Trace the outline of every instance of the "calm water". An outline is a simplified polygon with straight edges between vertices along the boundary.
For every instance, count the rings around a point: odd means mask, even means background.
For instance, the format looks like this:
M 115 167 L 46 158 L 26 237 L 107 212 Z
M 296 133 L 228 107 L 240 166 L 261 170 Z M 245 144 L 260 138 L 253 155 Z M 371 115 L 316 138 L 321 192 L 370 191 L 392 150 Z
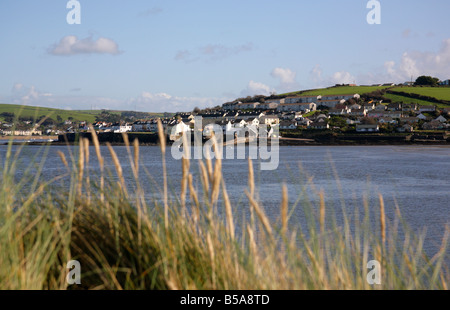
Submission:
M 287 183 L 291 205 L 297 205 L 292 217 L 302 223 L 304 216 L 302 207 L 309 202 L 317 206 L 317 191 L 323 189 L 326 194 L 326 206 L 340 211 L 343 202 L 351 216 L 356 208 L 363 210 L 364 201 L 368 202 L 372 213 L 378 218 L 378 193 L 383 194 L 388 218 L 393 219 L 396 204 L 398 205 L 406 222 L 417 232 L 426 229 L 426 250 L 434 253 L 441 241 L 446 225 L 450 223 L 450 147 L 394 146 L 334 146 L 332 147 L 280 147 L 280 165 L 276 171 L 260 171 L 255 162 L 255 176 L 259 198 L 269 216 L 275 219 L 279 219 L 279 207 L 281 200 L 281 183 Z M 65 171 L 57 152 L 61 151 L 70 159 L 70 152 L 77 153 L 75 147 L 52 146 L 47 148 L 36 146 L 28 146 L 21 152 L 18 179 L 33 157 L 40 161 L 46 153 L 43 175 L 46 180 Z M 224 160 L 223 171 L 230 197 L 239 212 L 246 216 L 248 205 L 243 189 L 247 187 L 248 175 L 247 160 Z M 159 198 L 159 188 L 162 184 L 162 172 L 161 155 L 158 147 L 140 147 L 143 179 L 142 183 L 146 186 L 148 199 Z M 170 181 L 170 189 L 175 192 L 179 191 L 179 180 L 181 176 L 181 162 L 172 159 L 169 152 L 166 158 Z M 131 175 L 128 154 L 125 147 L 114 147 L 123 165 L 124 172 L 131 185 Z M 90 169 L 99 170 L 93 147 L 90 151 Z M 116 178 L 112 161 L 107 159 L 106 164 L 113 172 L 110 178 Z M 0 161 L 4 161 L 6 148 L 0 145 Z M 198 167 L 196 163 L 191 163 L 191 172 L 198 175 Z M 106 147 L 102 147 L 102 153 L 107 157 L 108 151 Z M 143 171 L 147 169 L 148 175 Z

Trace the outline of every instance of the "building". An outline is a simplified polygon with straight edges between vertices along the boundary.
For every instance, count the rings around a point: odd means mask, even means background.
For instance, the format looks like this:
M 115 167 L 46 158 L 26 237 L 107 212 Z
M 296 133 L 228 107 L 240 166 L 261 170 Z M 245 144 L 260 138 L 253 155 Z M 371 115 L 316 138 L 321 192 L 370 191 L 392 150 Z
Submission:
M 131 125 L 127 123 L 122 124 L 118 123 L 116 123 L 111 126 L 111 131 L 113 131 L 115 133 L 122 133 L 131 132 L 133 129 L 132 125 Z
M 401 118 L 403 114 L 401 111 L 380 111 L 372 110 L 374 111 L 369 111 L 367 114 L 368 117 L 375 118 L 389 117 L 394 118 Z
M 40 136 L 42 135 L 42 131 L 33 129 L 34 130 L 16 130 L 12 131 L 12 130 L 5 131 L 4 129 L 3 134 L 3 135 L 8 136 L 31 136 L 36 135 Z
M 252 102 L 250 103 L 242 103 L 238 104 L 238 109 L 243 110 L 253 110 L 257 108 L 261 104 L 258 102 Z
M 362 106 L 362 108 L 366 109 L 368 111 L 374 110 L 376 105 L 374 104 L 376 103 L 371 102 L 369 103 L 364 103 Z
M 436 106 L 432 105 L 430 106 L 420 106 L 418 109 L 420 113 L 427 112 L 435 112 L 436 110 Z
M 294 97 L 289 97 L 285 98 L 285 102 L 283 102 L 287 104 L 302 103 L 311 103 L 319 101 L 323 97 L 319 96 L 296 96 Z
M 343 104 L 347 101 L 344 99 L 329 99 L 325 100 L 321 100 L 317 102 L 318 106 L 324 106 L 330 108 L 335 108 L 337 105 L 342 104 Z
M 402 133 L 406 132 L 410 133 L 414 132 L 414 128 L 410 125 L 408 124 L 406 124 L 402 126 L 397 128 L 396 131 Z
M 341 95 L 332 95 L 322 96 L 321 100 L 323 101 L 330 100 L 344 100 L 344 102 L 348 100 L 353 98 L 354 99 L 360 99 L 360 95 L 358 94 L 345 94 Z
M 279 103 L 273 102 L 264 102 L 266 103 L 262 103 L 256 108 L 263 110 L 272 110 L 277 109 L 277 108 L 279 105 Z
M 411 103 L 413 104 L 403 104 L 402 109 L 403 112 L 413 112 L 417 111 L 417 104 Z
M 280 123 L 280 120 L 277 114 L 266 114 L 266 115 L 260 118 L 260 123 L 264 124 L 268 126 L 272 126 Z
M 448 80 L 442 81 L 440 82 L 439 85 L 444 86 L 450 86 L 450 79 L 446 79 Z
M 447 122 L 447 119 L 441 115 L 439 117 L 435 119 L 435 121 L 439 121 L 439 122 L 443 123 Z
M 229 102 L 231 103 L 226 103 L 222 105 L 222 108 L 227 111 L 229 111 L 236 110 L 237 108 L 238 102 Z
M 358 124 L 356 127 L 356 131 L 359 132 L 379 132 L 380 129 L 378 123 L 377 125 L 367 124 Z
M 402 109 L 402 104 L 400 103 L 391 103 L 387 106 L 387 110 L 390 111 L 401 111 Z
M 321 130 L 325 130 L 330 128 L 328 122 L 324 121 L 322 122 L 316 121 L 312 123 L 307 127 L 310 129 Z
M 286 104 L 281 104 L 277 107 L 277 111 L 280 112 L 302 112 L 306 113 L 317 110 L 317 105 L 314 103 L 284 103 Z
M 293 130 L 297 129 L 297 123 L 294 121 L 282 121 L 280 124 L 280 129 L 285 130 Z
M 334 108 L 329 110 L 329 115 L 344 115 L 348 114 L 349 111 L 348 108 Z

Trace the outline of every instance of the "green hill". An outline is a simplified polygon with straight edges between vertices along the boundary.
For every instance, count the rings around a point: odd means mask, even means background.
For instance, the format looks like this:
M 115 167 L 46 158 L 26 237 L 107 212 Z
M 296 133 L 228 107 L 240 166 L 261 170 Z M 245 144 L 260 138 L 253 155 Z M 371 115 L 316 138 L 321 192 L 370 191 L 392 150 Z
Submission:
M 332 95 L 358 94 L 362 95 L 363 94 L 370 93 L 377 90 L 383 90 L 389 88 L 389 86 L 339 86 L 335 87 L 332 87 L 319 89 L 300 91 L 282 94 L 278 96 L 294 96 L 298 95 L 305 96 L 316 96 L 323 95 L 321 96 Z
M 415 94 L 423 96 L 432 97 L 441 100 L 450 101 L 450 87 L 397 87 L 390 89 L 392 91 L 409 93 L 410 94 Z
M 75 121 L 86 121 L 90 123 L 95 122 L 96 116 L 101 114 L 102 110 L 64 110 L 52 108 L 7 104 L 0 104 L 0 122 L 5 119 L 1 114 L 5 112 L 10 113 L 14 113 L 16 117 L 30 117 L 34 119 L 39 118 L 42 116 L 48 116 L 56 121 L 59 115 L 62 120 L 67 120 L 71 117 Z M 108 113 L 122 115 L 122 113 L 128 116 L 134 115 L 138 118 L 146 118 L 161 117 L 172 116 L 174 113 L 156 113 L 144 112 L 122 111 L 112 110 Z
M 96 113 L 97 114 L 101 112 L 89 111 L 93 113 L 88 113 L 80 111 L 63 110 L 59 109 L 40 107 L 29 106 L 8 104 L 0 104 L 0 114 L 5 112 L 10 113 L 14 113 L 16 117 L 27 117 L 38 118 L 41 116 L 48 116 L 51 118 L 56 120 L 59 115 L 62 120 L 66 120 L 70 117 L 76 121 L 81 121 L 94 122 Z M 0 120 L 4 120 L 4 117 L 0 116 Z

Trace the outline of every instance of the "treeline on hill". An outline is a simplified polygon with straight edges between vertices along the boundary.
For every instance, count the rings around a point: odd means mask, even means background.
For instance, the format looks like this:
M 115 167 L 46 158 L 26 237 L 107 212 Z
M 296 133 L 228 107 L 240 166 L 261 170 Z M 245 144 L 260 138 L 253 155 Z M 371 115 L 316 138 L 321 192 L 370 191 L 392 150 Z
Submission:
M 24 122 L 40 124 L 43 126 L 51 125 L 55 125 L 63 122 L 63 119 L 58 115 L 56 116 L 56 120 L 50 117 L 44 116 L 46 115 L 42 115 L 36 118 L 31 116 L 19 116 L 17 119 L 20 122 Z M 0 113 L 0 116 L 3 117 L 6 122 L 13 122 L 16 120 L 16 116 L 15 113 L 9 112 L 2 112 L 4 113 Z M 69 117 L 70 120 L 73 117 Z

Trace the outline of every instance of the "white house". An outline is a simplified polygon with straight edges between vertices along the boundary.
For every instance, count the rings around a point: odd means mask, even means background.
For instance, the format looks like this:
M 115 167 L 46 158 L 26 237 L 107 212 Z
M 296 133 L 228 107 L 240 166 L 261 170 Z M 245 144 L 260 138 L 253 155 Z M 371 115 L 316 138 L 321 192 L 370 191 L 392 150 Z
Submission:
M 280 129 L 285 130 L 295 130 L 297 128 L 297 124 L 296 122 L 288 121 L 282 121 L 280 124 Z
M 447 122 L 447 119 L 441 115 L 439 117 L 435 119 L 435 121 L 439 121 L 439 122 L 443 123 Z
M 273 114 L 268 114 L 260 118 L 260 123 L 263 123 L 268 126 L 272 126 L 278 124 L 279 124 L 280 120 L 278 116 L 279 115 Z
M 329 110 L 329 115 L 343 115 L 348 114 L 349 110 L 346 108 L 334 108 Z
M 311 103 L 316 102 L 321 99 L 321 96 L 297 96 L 295 97 L 289 97 L 285 98 L 285 102 L 283 102 L 289 104 L 298 103 Z
M 450 79 L 447 79 L 447 80 L 440 82 L 439 85 L 444 86 L 449 86 L 450 84 Z
M 258 106 L 261 104 L 258 102 L 253 102 L 249 103 L 244 103 L 238 104 L 238 108 L 242 110 L 252 110 L 258 108 Z
M 260 109 L 265 110 L 271 110 L 276 109 L 279 105 L 279 103 L 273 102 L 264 102 L 266 103 L 262 103 L 256 108 Z
M 113 125 L 111 129 L 114 133 L 122 133 L 131 132 L 133 128 L 132 125 L 128 124 L 129 123 L 123 124 L 117 124 L 117 123 Z
M 420 113 L 427 112 L 435 112 L 436 110 L 436 106 L 432 105 L 430 106 L 420 106 L 418 110 L 419 110 Z
M 359 132 L 379 132 L 379 125 L 372 125 L 364 124 L 360 124 L 356 126 L 356 131 Z
M 280 112 L 299 112 L 301 111 L 307 113 L 311 111 L 315 111 L 317 107 L 318 106 L 314 103 L 284 103 L 286 104 L 281 104 L 277 107 L 277 111 Z
M 169 133 L 170 133 L 170 140 L 174 141 L 178 139 L 184 132 L 190 131 L 190 126 L 187 125 L 183 122 L 181 121 L 176 124 L 177 125 L 172 126 Z
M 428 117 L 421 113 L 417 116 L 418 119 L 423 120 L 427 120 L 428 118 Z
M 247 126 L 253 126 L 258 127 L 260 123 L 259 119 L 257 118 L 251 118 L 247 120 Z
M 358 94 L 345 94 L 341 95 L 332 95 L 322 96 L 322 100 L 344 100 L 344 102 L 348 100 L 353 98 L 356 99 L 360 99 L 360 95 Z
M 321 100 L 317 102 L 318 105 L 321 106 L 319 105 L 325 106 L 329 108 L 335 108 L 336 106 L 336 105 L 345 103 L 347 101 L 343 99 L 331 99 L 329 100 Z

